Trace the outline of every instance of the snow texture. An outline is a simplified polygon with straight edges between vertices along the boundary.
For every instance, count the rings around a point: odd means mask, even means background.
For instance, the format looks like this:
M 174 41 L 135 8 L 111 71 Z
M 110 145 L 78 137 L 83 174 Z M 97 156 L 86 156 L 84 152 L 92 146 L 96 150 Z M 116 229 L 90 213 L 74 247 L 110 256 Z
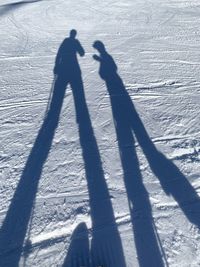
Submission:
M 30 1 L 1 0 L 0 10 L 0 146 L 0 267 L 195 267 L 200 266 L 200 117 L 200 5 L 198 0 L 103 0 L 34 0 Z

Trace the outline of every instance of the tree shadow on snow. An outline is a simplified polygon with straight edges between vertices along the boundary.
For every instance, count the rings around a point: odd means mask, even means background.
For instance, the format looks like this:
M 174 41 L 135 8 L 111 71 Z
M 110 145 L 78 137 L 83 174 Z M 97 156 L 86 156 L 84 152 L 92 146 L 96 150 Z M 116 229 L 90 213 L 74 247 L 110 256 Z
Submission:
M 31 214 L 37 191 L 38 185 L 42 172 L 43 166 L 48 156 L 51 147 L 55 132 L 59 122 L 59 118 L 64 98 L 66 88 L 68 83 L 72 85 L 77 76 L 80 76 L 80 70 L 76 55 L 77 52 L 82 55 L 85 53 L 78 41 L 74 38 L 72 30 L 71 36 L 64 41 L 58 53 L 54 71 L 57 76 L 54 85 L 51 100 L 47 111 L 46 116 L 37 136 L 16 189 L 0 231 L 0 266 L 13 267 L 18 266 L 21 254 L 23 251 L 23 246 Z M 68 54 L 64 54 L 64 46 L 67 47 Z M 61 68 L 61 70 L 58 69 L 58 64 Z M 65 59 L 68 62 L 64 62 Z
M 73 243 L 71 245 L 65 261 L 63 267 L 74 267 L 87 266 L 94 267 L 98 266 L 121 267 L 125 267 L 125 263 L 121 241 L 115 220 L 114 213 L 109 193 L 105 179 L 101 159 L 96 139 L 94 133 L 87 105 L 81 75 L 72 82 L 72 90 L 76 113 L 76 117 L 79 130 L 80 143 L 82 150 L 82 154 L 85 166 L 85 173 L 88 187 L 90 208 L 92 225 L 91 236 L 91 248 L 89 254 L 89 263 L 86 259 L 80 262 L 78 257 L 76 262 L 74 260 L 75 256 L 71 255 L 75 252 L 77 256 L 76 249 L 73 249 Z M 74 245 L 78 250 L 78 240 Z M 84 265 L 86 261 L 88 265 Z
M 38 2 L 40 1 L 44 1 L 42 0 L 25 0 L 27 1 L 22 1 L 10 3 L 8 4 L 0 5 L 0 16 L 2 16 L 6 14 L 8 12 L 14 11 L 15 9 L 19 8 L 24 5 L 30 3 Z
M 165 157 L 161 152 L 157 150 L 150 138 L 130 98 L 120 77 L 117 73 L 117 67 L 112 57 L 107 52 L 102 42 L 96 41 L 93 46 L 100 52 L 99 56 L 93 55 L 94 59 L 100 62 L 100 66 L 99 73 L 101 77 L 105 82 L 109 93 L 118 142 L 124 174 L 124 179 L 128 197 L 130 211 L 139 263 L 141 267 L 158 266 L 165 266 L 166 261 L 156 230 L 152 215 L 151 204 L 146 190 L 144 186 L 140 172 L 138 159 L 134 147 L 134 134 L 146 157 L 153 173 L 158 178 L 163 189 L 167 195 L 172 195 L 190 222 L 200 228 L 200 199 L 194 189 L 188 181 L 186 177 L 182 174 L 175 164 Z

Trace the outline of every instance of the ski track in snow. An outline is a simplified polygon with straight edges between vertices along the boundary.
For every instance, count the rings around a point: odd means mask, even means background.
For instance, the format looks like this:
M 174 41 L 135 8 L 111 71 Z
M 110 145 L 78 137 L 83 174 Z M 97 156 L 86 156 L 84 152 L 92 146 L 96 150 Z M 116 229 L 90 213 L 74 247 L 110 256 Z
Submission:
M 199 1 L 182 0 L 176 1 L 147 0 L 101 1 L 82 0 L 78 1 L 64 0 L 19 1 L 3 0 L 0 7 L 0 88 L 1 92 L 0 101 L 1 138 L 0 153 L 0 267 L 40 267 L 81 267 L 86 259 L 87 245 L 87 237 L 91 249 L 98 240 L 100 241 L 93 256 L 98 264 L 105 264 L 110 267 L 125 267 L 116 262 L 115 248 L 122 246 L 124 259 L 127 267 L 195 267 L 200 266 L 200 225 L 199 221 L 200 199 L 200 126 L 199 122 L 200 98 L 200 46 L 200 10 Z M 78 59 L 81 68 L 85 95 L 89 116 L 85 115 L 87 132 L 94 133 L 84 143 L 80 134 L 84 129 L 78 117 L 71 88 L 67 86 L 58 124 L 55 130 L 51 141 L 45 145 L 45 125 L 51 90 L 53 85 L 53 69 L 58 48 L 71 29 L 77 29 L 79 39 L 86 52 L 84 57 Z M 128 140 L 120 139 L 120 117 L 112 106 L 125 96 L 121 93 L 109 93 L 104 82 L 98 75 L 99 62 L 95 62 L 92 57 L 97 51 L 91 46 L 95 40 L 102 40 L 108 52 L 115 59 L 119 73 L 136 111 L 129 115 L 140 129 L 142 122 L 148 134 L 142 133 L 141 139 L 136 129 L 132 128 L 133 138 Z M 97 165 L 89 169 L 94 176 L 100 176 L 102 166 L 102 182 L 88 182 L 87 164 L 93 160 L 89 158 L 96 158 Z M 95 217 L 92 205 L 108 213 L 107 224 L 98 223 L 98 215 Z M 135 151 L 137 156 L 133 163 L 134 171 L 123 162 L 123 156 L 128 154 L 132 158 L 131 151 Z M 30 180 L 33 190 L 30 197 L 25 193 L 29 188 L 25 178 L 32 177 L 31 171 L 38 175 L 33 176 L 36 182 Z M 73 266 L 66 265 L 66 259 L 70 257 L 73 246 L 77 247 L 77 241 L 80 247 L 71 257 L 75 257 Z M 148 252 L 151 247 L 159 251 L 156 257 L 160 257 L 160 264 L 154 262 Z M 133 179 L 129 184 L 133 188 L 127 187 L 127 180 L 131 173 Z M 148 260 L 142 259 L 144 255 L 149 256 Z M 102 190 L 104 197 L 98 195 Z M 165 176 L 170 180 L 164 182 Z M 105 188 L 97 188 L 100 184 Z

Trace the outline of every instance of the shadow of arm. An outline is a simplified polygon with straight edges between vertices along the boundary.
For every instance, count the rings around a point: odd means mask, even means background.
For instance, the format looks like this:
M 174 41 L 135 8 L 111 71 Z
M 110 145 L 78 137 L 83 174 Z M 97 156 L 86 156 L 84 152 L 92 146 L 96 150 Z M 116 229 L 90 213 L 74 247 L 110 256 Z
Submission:
M 82 57 L 85 55 L 85 51 L 79 41 L 77 39 L 77 50 L 78 54 Z

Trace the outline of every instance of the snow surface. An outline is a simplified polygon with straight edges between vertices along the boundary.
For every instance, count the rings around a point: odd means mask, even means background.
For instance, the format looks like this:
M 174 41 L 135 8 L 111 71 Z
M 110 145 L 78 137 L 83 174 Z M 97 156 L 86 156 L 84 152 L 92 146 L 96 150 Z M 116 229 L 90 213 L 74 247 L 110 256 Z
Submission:
M 0 0 L 0 120 L 1 124 L 0 139 L 0 267 L 14 267 L 18 266 L 37 267 L 79 267 L 83 266 L 126 267 L 195 267 L 200 266 L 200 126 L 199 122 L 200 98 L 200 5 L 198 0 L 109 0 L 105 1 L 79 0 L 42 0 L 34 1 Z M 72 28 L 78 31 L 77 37 L 85 51 L 85 55 L 78 58 L 82 74 L 82 82 L 75 84 L 73 89 L 68 85 L 66 91 L 60 90 L 53 73 L 55 61 L 60 46 Z M 107 53 L 102 56 L 92 45 L 96 39 L 104 43 Z M 93 54 L 101 56 L 100 62 L 93 60 Z M 118 69 L 116 73 L 115 63 Z

